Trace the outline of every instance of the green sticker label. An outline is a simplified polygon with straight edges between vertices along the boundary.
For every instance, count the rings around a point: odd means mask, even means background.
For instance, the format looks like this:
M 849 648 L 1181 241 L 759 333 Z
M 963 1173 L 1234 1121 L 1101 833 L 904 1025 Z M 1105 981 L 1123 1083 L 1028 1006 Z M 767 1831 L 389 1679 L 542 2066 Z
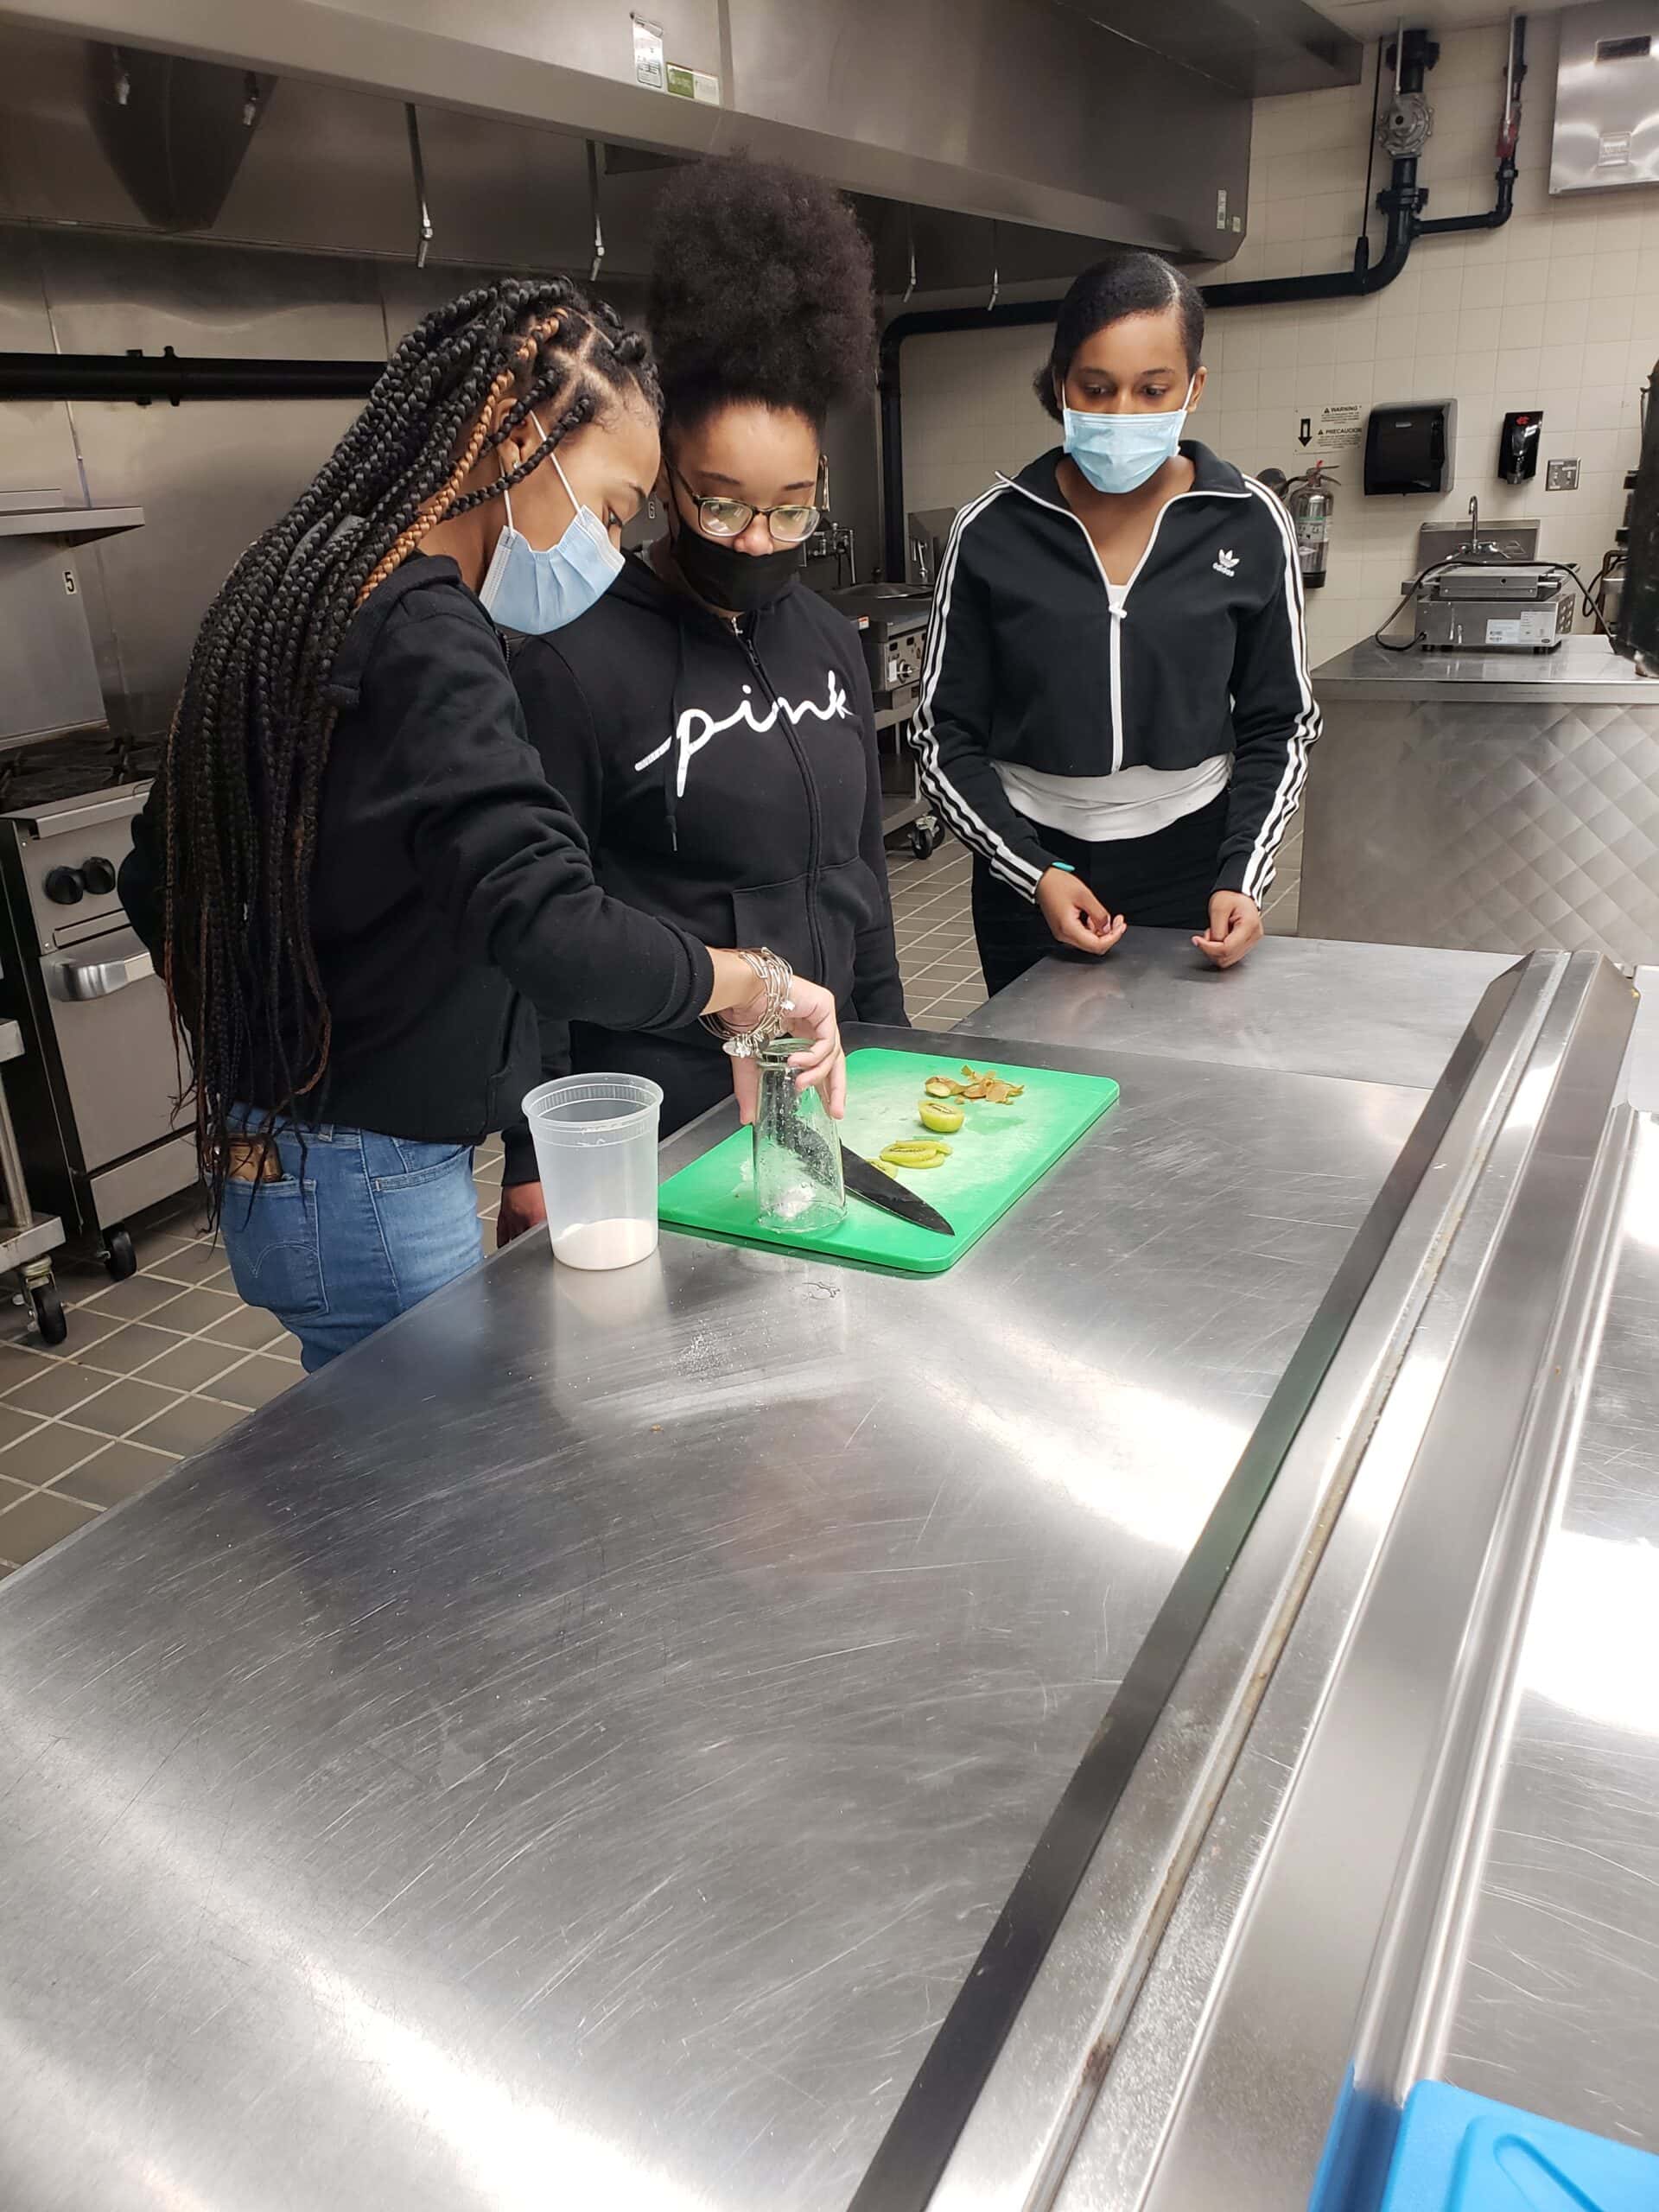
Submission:
M 671 95 L 709 105 L 719 105 L 721 97 L 718 75 L 693 69 L 683 66 L 669 63 L 666 67 L 666 90 Z

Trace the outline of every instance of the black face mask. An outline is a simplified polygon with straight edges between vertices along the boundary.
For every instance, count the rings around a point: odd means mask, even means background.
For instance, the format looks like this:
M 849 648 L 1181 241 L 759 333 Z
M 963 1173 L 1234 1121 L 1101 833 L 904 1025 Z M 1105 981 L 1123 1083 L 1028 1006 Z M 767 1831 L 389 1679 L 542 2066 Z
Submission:
M 684 520 L 675 505 L 671 540 L 676 561 L 687 586 L 710 606 L 744 615 L 773 604 L 795 585 L 802 567 L 803 553 L 800 546 L 788 546 L 766 555 L 749 555 L 708 537 Z

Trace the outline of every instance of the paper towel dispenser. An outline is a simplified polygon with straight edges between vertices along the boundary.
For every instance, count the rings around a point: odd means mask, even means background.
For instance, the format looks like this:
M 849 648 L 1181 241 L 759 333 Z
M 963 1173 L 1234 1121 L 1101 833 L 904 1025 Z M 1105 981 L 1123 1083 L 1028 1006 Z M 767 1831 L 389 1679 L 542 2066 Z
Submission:
M 1366 494 L 1440 494 L 1452 489 L 1456 402 L 1446 401 L 1374 407 L 1368 419 L 1363 486 Z

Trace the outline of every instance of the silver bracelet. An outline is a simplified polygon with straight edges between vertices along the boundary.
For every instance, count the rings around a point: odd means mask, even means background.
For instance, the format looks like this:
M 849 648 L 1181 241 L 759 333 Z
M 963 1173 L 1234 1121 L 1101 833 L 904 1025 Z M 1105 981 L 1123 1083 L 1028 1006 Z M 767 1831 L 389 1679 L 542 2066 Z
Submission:
M 791 994 L 794 973 L 789 963 L 766 946 L 757 950 L 741 949 L 739 955 L 750 968 L 765 998 L 762 1014 L 753 1024 L 744 1027 L 730 1021 L 723 1013 L 701 1016 L 702 1027 L 722 1041 L 725 1051 L 733 1058 L 753 1057 L 760 1046 L 785 1032 L 787 1016 L 795 1011 Z

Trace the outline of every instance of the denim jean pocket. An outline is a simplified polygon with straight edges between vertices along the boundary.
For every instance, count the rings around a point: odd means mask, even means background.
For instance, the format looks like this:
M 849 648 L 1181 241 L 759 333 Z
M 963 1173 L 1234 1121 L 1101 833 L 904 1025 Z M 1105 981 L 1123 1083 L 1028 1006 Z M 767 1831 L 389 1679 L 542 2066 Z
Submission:
M 419 1188 L 450 1174 L 469 1174 L 473 1147 L 469 1145 L 435 1144 L 408 1140 L 365 1137 L 365 1154 L 373 1190 L 378 1193 L 391 1193 Z M 377 1172 L 384 1167 L 392 1172 Z
M 320 1315 L 327 1310 L 321 1266 L 315 1182 L 285 1176 L 257 1184 L 232 1181 L 226 1191 L 220 1228 L 236 1287 L 243 1300 L 285 1319 Z

